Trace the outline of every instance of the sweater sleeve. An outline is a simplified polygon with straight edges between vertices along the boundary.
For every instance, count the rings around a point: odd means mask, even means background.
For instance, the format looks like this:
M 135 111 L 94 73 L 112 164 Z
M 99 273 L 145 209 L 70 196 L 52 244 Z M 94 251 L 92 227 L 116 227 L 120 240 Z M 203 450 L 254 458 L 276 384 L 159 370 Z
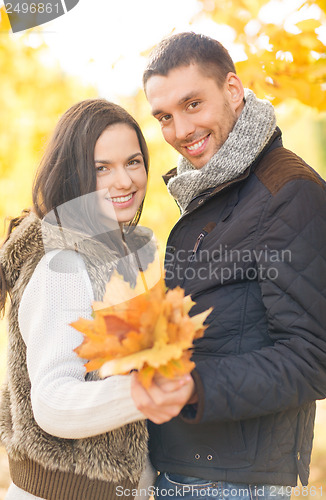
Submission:
M 197 382 L 199 401 L 196 414 L 183 411 L 183 417 L 191 423 L 234 420 L 256 417 L 293 408 L 326 396 L 326 335 L 325 331 L 326 317 L 326 195 L 324 187 L 305 179 L 287 183 L 265 206 L 261 218 L 261 223 L 256 243 L 257 267 L 260 271 L 258 279 L 268 324 L 268 332 L 272 345 L 249 352 L 222 357 L 203 359 L 196 363 L 195 378 Z
M 73 251 L 60 251 L 60 264 L 59 269 L 57 263 L 58 251 L 52 251 L 42 258 L 35 270 L 24 292 L 19 309 L 19 325 L 27 350 L 27 366 L 31 384 L 31 401 L 35 420 L 41 428 L 50 434 L 62 438 L 75 439 L 88 437 L 107 432 L 131 422 L 144 419 L 144 415 L 136 408 L 131 396 L 130 386 L 131 382 L 130 376 L 113 376 L 99 381 L 85 381 L 85 373 L 84 360 L 80 359 L 73 350 L 83 341 L 82 334 L 68 325 L 80 317 L 90 318 L 93 295 L 91 284 L 82 258 Z

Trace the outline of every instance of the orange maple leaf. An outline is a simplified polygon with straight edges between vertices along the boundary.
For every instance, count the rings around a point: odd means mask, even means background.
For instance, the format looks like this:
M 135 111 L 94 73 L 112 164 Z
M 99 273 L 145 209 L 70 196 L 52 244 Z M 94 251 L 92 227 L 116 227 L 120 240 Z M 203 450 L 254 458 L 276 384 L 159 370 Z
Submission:
M 101 378 L 117 374 L 126 374 L 133 370 L 137 370 L 139 379 L 144 387 L 149 387 L 156 372 L 169 378 L 189 373 L 196 365 L 190 360 L 193 344 L 193 340 L 202 336 L 205 329 L 204 322 L 212 309 L 192 317 L 188 314 L 194 303 L 189 296 L 184 297 L 184 290 L 179 287 L 166 292 L 163 276 L 157 279 L 157 261 L 153 261 L 145 272 L 140 272 L 135 286 L 133 287 L 115 272 L 107 285 L 103 301 L 93 303 L 93 320 L 80 319 L 70 325 L 84 334 L 83 343 L 74 350 L 81 357 L 87 360 L 85 364 L 87 371 L 99 370 Z

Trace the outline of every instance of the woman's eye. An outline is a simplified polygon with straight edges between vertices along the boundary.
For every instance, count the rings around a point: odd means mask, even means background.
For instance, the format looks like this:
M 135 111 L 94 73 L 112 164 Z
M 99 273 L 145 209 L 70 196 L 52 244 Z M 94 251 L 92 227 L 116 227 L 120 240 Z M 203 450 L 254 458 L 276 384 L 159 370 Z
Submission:
M 128 168 L 129 166 L 132 167 L 137 167 L 143 164 L 143 161 L 140 159 L 137 158 L 135 159 L 130 160 L 127 164 Z
M 109 168 L 108 167 L 104 165 L 101 165 L 96 167 L 96 171 L 97 173 L 101 173 L 109 171 Z

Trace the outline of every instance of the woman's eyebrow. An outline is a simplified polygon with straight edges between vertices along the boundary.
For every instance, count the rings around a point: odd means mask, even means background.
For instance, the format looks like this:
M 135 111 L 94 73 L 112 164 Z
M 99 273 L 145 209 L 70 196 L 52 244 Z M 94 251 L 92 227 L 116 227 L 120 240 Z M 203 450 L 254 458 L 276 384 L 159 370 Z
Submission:
M 129 161 L 138 156 L 142 156 L 143 158 L 143 154 L 140 152 L 136 152 L 138 153 L 135 153 L 129 156 L 127 159 Z
M 126 161 L 129 161 L 138 156 L 142 156 L 143 158 L 143 154 L 141 152 L 137 152 L 131 155 L 127 158 L 126 157 Z M 109 160 L 95 160 L 95 163 L 109 164 L 113 163 Z

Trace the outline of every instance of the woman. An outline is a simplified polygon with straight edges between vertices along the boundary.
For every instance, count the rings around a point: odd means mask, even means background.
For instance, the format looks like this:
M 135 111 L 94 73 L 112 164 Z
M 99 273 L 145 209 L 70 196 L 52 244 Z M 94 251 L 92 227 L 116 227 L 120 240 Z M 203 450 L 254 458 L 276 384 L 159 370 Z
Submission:
M 6 296 L 10 294 L 8 374 L 2 393 L 0 416 L 0 436 L 8 454 L 12 482 L 5 500 L 45 499 L 50 500 L 105 500 L 113 498 L 133 498 L 138 487 L 142 489 L 141 499 L 146 497 L 145 490 L 153 481 L 153 472 L 147 458 L 147 432 L 143 414 L 136 408 L 130 393 L 131 376 L 115 376 L 100 381 L 94 372 L 85 378 L 84 362 L 73 351 L 82 341 L 81 334 L 68 325 L 80 317 L 90 317 L 92 300 L 101 300 L 113 269 L 117 268 L 132 284 L 140 266 L 145 266 L 153 257 L 154 252 L 150 234 L 135 227 L 141 214 L 146 189 L 148 169 L 148 150 L 139 126 L 127 112 L 115 104 L 96 99 L 83 101 L 71 107 L 60 120 L 43 158 L 33 188 L 33 210 L 12 222 L 7 240 L 0 251 L 2 282 L 2 310 Z

